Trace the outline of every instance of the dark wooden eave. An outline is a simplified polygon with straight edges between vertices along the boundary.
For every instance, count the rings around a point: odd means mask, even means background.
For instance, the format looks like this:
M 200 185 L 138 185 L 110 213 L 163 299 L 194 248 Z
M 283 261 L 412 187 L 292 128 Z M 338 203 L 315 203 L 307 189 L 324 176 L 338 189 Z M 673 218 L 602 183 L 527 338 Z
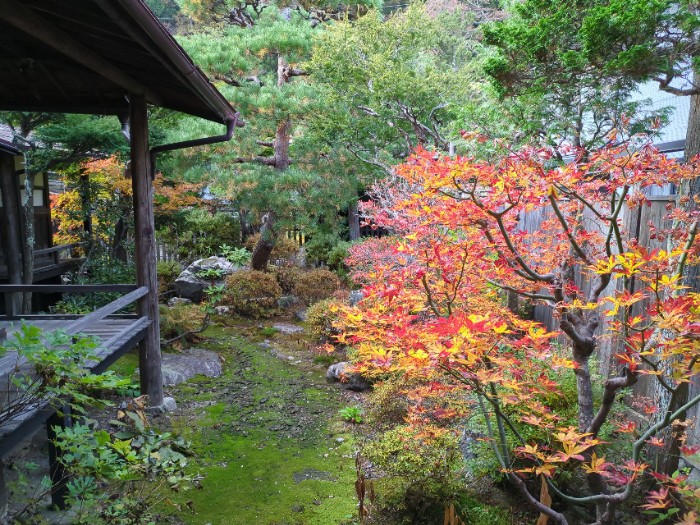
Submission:
M 0 110 L 55 112 L 126 115 L 128 111 L 128 94 L 144 95 L 148 103 L 220 122 L 233 121 L 235 111 L 161 24 L 142 0 L 0 0 Z

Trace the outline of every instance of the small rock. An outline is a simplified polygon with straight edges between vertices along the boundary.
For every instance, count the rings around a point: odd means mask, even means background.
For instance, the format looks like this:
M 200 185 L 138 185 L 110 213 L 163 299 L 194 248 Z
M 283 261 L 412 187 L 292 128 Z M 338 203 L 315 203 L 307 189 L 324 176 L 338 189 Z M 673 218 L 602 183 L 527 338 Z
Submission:
M 290 335 L 299 333 L 303 332 L 303 328 L 295 325 L 284 323 L 277 323 L 273 324 L 273 328 L 286 335 Z
M 270 340 L 266 340 L 268 339 L 265 340 L 259 344 L 260 347 L 264 349 L 269 349 L 271 348 L 271 344 Z
M 338 443 L 339 443 L 339 444 L 344 442 L 345 440 L 344 438 L 340 437 L 339 437 L 334 440 Z
M 228 306 L 215 306 L 214 310 L 216 314 L 222 316 L 229 315 L 232 309 Z
M 354 290 L 350 292 L 348 300 L 350 306 L 356 306 L 364 297 L 362 290 Z
M 300 513 L 304 511 L 304 506 L 302 505 L 293 505 L 291 508 L 292 512 L 295 512 Z
M 296 312 L 295 313 L 296 318 L 300 321 L 305 322 L 307 319 L 307 309 L 306 308 L 302 309 L 301 309 Z
M 173 297 L 168 300 L 167 305 L 169 307 L 173 307 L 179 305 L 185 305 L 192 304 L 192 300 L 182 297 Z
M 291 295 L 286 295 L 288 296 L 283 296 L 278 299 L 278 307 L 282 309 L 290 308 L 292 306 L 298 303 L 299 301 L 298 297 Z
M 177 405 L 176 400 L 172 397 L 164 397 L 163 402 L 163 407 L 166 413 L 167 412 L 172 412 L 176 410 L 177 409 Z
M 358 392 L 363 392 L 371 389 L 371 384 L 359 374 L 346 372 L 350 366 L 350 363 L 346 362 L 340 362 L 332 365 L 327 369 L 326 377 L 329 381 L 340 382 L 343 389 Z

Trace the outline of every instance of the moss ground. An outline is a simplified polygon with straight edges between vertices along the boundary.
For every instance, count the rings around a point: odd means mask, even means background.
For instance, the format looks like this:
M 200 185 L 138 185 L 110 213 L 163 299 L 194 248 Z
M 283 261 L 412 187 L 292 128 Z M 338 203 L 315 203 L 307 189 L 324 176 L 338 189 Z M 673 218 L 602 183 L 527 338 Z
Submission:
M 207 341 L 196 346 L 217 351 L 225 361 L 225 375 L 214 379 L 203 378 L 178 386 L 172 393 L 180 406 L 171 419 L 173 428 L 192 442 L 197 457 L 191 466 L 192 472 L 201 473 L 203 489 L 177 494 L 174 501 L 185 509 L 192 501 L 196 513 L 181 512 L 175 515 L 185 524 L 202 525 L 336 525 L 352 521 L 356 511 L 354 493 L 354 448 L 348 428 L 338 422 L 337 409 L 343 402 L 337 388 L 325 383 L 323 364 L 315 364 L 304 343 L 298 336 L 286 336 L 261 329 L 218 325 L 209 329 Z M 273 338 L 268 343 L 260 340 L 265 336 Z

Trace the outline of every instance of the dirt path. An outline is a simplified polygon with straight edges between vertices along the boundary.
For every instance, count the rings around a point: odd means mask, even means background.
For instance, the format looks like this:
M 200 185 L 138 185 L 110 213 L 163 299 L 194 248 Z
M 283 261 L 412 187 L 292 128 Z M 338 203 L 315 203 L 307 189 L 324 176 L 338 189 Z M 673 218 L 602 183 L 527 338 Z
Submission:
M 338 408 L 344 404 L 342 392 L 325 381 L 325 366 L 313 362 L 314 355 L 306 349 L 306 342 L 298 335 L 272 334 L 270 329 L 216 326 L 209 330 L 210 339 L 196 346 L 217 351 L 225 361 L 225 374 L 218 378 L 193 380 L 172 390 L 179 406 L 171 418 L 174 429 L 192 441 L 197 457 L 193 469 L 203 474 L 203 490 L 177 495 L 177 503 L 193 502 L 197 514 L 180 513 L 178 517 L 186 524 L 237 525 L 335 525 L 352 522 L 355 513 L 354 486 L 354 451 L 348 429 L 337 417 Z M 267 334 L 268 341 L 261 341 L 263 332 Z

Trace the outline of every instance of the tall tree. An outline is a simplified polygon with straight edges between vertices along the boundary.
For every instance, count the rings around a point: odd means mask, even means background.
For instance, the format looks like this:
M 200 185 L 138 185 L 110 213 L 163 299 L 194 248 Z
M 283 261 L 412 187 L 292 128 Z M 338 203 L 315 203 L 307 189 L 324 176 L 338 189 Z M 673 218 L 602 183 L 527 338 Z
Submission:
M 302 140 L 306 124 L 323 110 L 316 92 L 306 79 L 308 72 L 301 66 L 310 54 L 314 33 L 320 31 L 323 23 L 331 19 L 362 12 L 362 7 L 351 8 L 343 5 L 319 5 L 301 4 L 282 6 L 255 0 L 242 3 L 206 2 L 191 2 L 184 7 L 201 25 L 197 33 L 183 39 L 183 44 L 212 77 L 225 85 L 223 91 L 240 111 L 246 124 L 232 144 L 210 150 L 207 171 L 218 178 L 217 186 L 224 189 L 229 197 L 257 212 L 264 218 L 260 241 L 254 249 L 252 266 L 256 269 L 265 269 L 276 238 L 285 222 L 303 211 L 312 197 L 317 207 L 337 207 L 337 201 L 347 201 L 350 193 L 340 174 L 333 174 L 324 166 L 316 145 Z
M 651 131 L 657 118 L 665 113 L 645 111 L 644 101 L 632 101 L 629 96 L 639 79 L 652 75 L 648 68 L 644 73 L 639 65 L 649 56 L 653 42 L 658 6 L 663 2 L 642 0 L 629 2 L 602 0 L 585 0 L 580 2 L 527 0 L 510 3 L 509 17 L 485 25 L 483 31 L 485 42 L 493 46 L 494 53 L 487 61 L 485 67 L 501 97 L 517 99 L 527 118 L 523 119 L 527 132 L 552 144 L 563 142 L 588 149 L 600 147 L 609 131 L 618 125 L 622 115 L 632 119 L 632 131 Z M 611 40 L 619 39 L 616 55 Z M 627 31 L 631 40 L 624 40 L 621 30 Z M 644 46 L 636 45 L 635 40 L 645 40 Z M 595 29 L 591 28 L 593 19 L 598 20 Z M 605 58 L 600 54 L 604 49 L 608 54 Z M 633 57 L 637 65 L 630 63 Z

